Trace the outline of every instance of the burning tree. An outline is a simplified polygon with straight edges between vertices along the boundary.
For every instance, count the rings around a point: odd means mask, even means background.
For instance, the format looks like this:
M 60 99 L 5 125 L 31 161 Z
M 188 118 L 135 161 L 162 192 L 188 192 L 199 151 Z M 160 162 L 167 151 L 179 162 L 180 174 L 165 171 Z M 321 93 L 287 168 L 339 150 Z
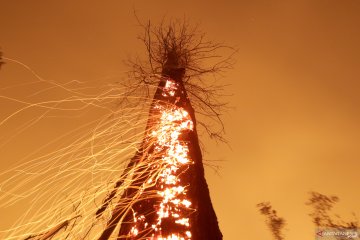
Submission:
M 12 176 L 2 184 L 1 206 L 10 205 L 26 196 L 34 196 L 33 202 L 46 201 L 51 206 L 46 209 L 42 203 L 28 222 L 22 218 L 17 228 L 10 232 L 8 239 L 50 239 L 54 237 L 61 239 L 151 239 L 166 240 L 171 239 L 218 240 L 223 238 L 211 201 L 208 186 L 205 179 L 202 154 L 199 142 L 198 132 L 200 128 L 212 138 L 223 141 L 224 126 L 221 120 L 221 114 L 227 104 L 221 100 L 223 86 L 207 76 L 219 74 L 231 67 L 234 50 L 224 45 L 207 41 L 204 34 L 184 21 L 174 21 L 169 24 L 162 23 L 156 28 L 149 23 L 140 24 L 144 32 L 140 39 L 146 47 L 147 57 L 144 62 L 139 58 L 127 61 L 132 69 L 129 73 L 129 83 L 121 83 L 121 89 L 126 89 L 120 96 L 104 95 L 86 98 L 82 97 L 64 101 L 78 101 L 89 105 L 98 104 L 99 99 L 111 101 L 116 97 L 119 102 L 119 109 L 131 109 L 132 117 L 123 121 L 113 117 L 107 121 L 101 121 L 89 138 L 85 137 L 72 145 L 38 159 L 36 166 L 29 163 L 29 167 L 16 172 L 28 172 L 32 174 Z M 143 127 L 140 132 L 141 140 L 134 141 L 122 124 L 126 126 L 134 125 Z M 126 167 L 121 166 L 121 160 L 128 156 L 136 144 L 135 156 L 127 158 Z M 88 181 L 90 174 L 92 179 L 90 186 L 80 186 L 77 182 Z M 219 51 L 225 49 L 230 50 L 230 56 L 223 58 Z M 133 117 L 140 107 L 143 111 L 140 119 Z M 16 187 L 16 177 L 20 177 L 22 185 Z M 105 160 L 93 163 L 93 156 Z M 54 190 L 54 182 L 63 184 Z M 69 198 L 62 198 L 62 192 L 68 194 Z M 54 101 L 55 106 L 63 103 L 60 101 Z M 136 107 L 125 107 L 135 103 Z M 30 106 L 44 106 L 38 103 Z M 101 142 L 100 146 L 96 146 L 96 141 Z M 72 95 L 77 92 L 70 89 Z M 94 153 L 98 147 L 100 152 Z M 121 174 L 113 176 L 121 170 Z M 22 192 L 16 194 L 17 189 Z M 201 118 L 196 119 L 195 114 Z M 50 195 L 47 199 L 45 193 Z
M 188 91 L 194 99 L 199 113 L 216 120 L 222 127 L 220 132 L 213 129 L 203 123 L 199 123 L 211 137 L 222 139 L 223 126 L 220 117 L 220 112 L 225 105 L 216 99 L 218 85 L 206 86 L 203 81 L 204 75 L 218 73 L 231 65 L 230 57 L 217 62 L 207 69 L 201 66 L 202 61 L 218 57 L 215 51 L 226 46 L 205 41 L 203 35 L 198 33 L 196 28 L 190 28 L 186 22 L 181 23 L 176 22 L 166 26 L 162 24 L 158 27 L 153 28 L 150 24 L 142 25 L 145 34 L 140 38 L 146 46 L 148 58 L 146 63 L 139 60 L 129 62 L 133 70 L 129 73 L 136 82 L 131 87 L 138 90 L 139 86 L 145 86 L 145 93 L 149 93 L 148 87 L 158 83 L 151 105 L 144 139 L 139 150 L 129 163 L 128 170 L 135 166 L 137 171 L 126 171 L 126 175 L 131 174 L 132 178 L 131 184 L 127 187 L 114 210 L 106 228 L 99 239 L 108 239 L 112 234 L 115 228 L 119 225 L 118 239 L 201 239 L 212 240 L 223 239 L 211 201 L 208 188 L 205 178 L 201 151 L 197 131 L 197 123 L 195 117 L 195 111 L 190 102 Z M 97 212 L 97 217 L 101 216 L 123 182 L 121 179 L 116 185 Z M 124 203 L 124 199 L 128 199 L 129 203 Z

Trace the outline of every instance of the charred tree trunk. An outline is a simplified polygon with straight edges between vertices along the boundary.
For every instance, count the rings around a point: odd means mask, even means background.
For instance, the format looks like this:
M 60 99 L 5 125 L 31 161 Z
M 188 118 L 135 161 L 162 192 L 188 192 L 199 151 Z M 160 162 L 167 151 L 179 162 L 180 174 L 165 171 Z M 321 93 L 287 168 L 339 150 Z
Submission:
M 201 151 L 196 128 L 196 124 L 195 113 L 186 92 L 183 81 L 183 77 L 185 72 L 184 68 L 175 67 L 171 63 L 164 66 L 162 74 L 163 75 L 153 99 L 149 114 L 149 118 L 146 130 L 147 133 L 153 123 L 152 116 L 158 110 L 154 109 L 154 103 L 167 104 L 171 104 L 177 107 L 182 108 L 188 112 L 194 125 L 193 131 L 188 131 L 180 136 L 182 141 L 186 142 L 189 149 L 188 153 L 193 163 L 191 166 L 183 170 L 184 174 L 181 174 L 181 182 L 188 186 L 187 191 L 187 196 L 191 201 L 191 206 L 194 211 L 188 212 L 190 237 L 185 239 L 204 240 L 222 240 L 222 235 L 219 228 L 217 218 L 211 202 L 209 190 L 205 178 Z M 151 239 L 151 230 L 142 232 L 135 237 L 128 234 L 134 224 L 132 209 L 134 209 L 147 217 L 147 220 L 154 221 L 156 216 L 154 204 L 159 200 L 155 197 L 132 203 L 132 208 L 126 211 L 119 204 L 114 210 L 105 230 L 102 234 L 99 240 L 105 240 L 109 239 L 117 225 L 121 222 L 118 239 Z M 137 180 L 127 189 L 122 193 L 122 199 L 132 199 L 139 192 L 138 188 L 142 183 L 146 176 L 141 176 L 148 170 L 143 167 L 135 174 Z M 175 81 L 178 87 L 173 97 L 164 97 L 163 92 L 167 79 Z M 140 149 L 130 162 L 129 167 L 136 166 L 147 153 L 143 150 L 147 148 L 144 140 Z M 162 224 L 162 233 L 165 235 L 174 231 L 181 229 L 181 226 L 164 221 Z M 105 200 L 103 205 L 98 211 L 97 215 L 101 215 L 108 203 L 115 194 L 117 189 L 123 182 L 117 182 L 115 189 Z M 170 54 L 167 63 L 176 62 Z

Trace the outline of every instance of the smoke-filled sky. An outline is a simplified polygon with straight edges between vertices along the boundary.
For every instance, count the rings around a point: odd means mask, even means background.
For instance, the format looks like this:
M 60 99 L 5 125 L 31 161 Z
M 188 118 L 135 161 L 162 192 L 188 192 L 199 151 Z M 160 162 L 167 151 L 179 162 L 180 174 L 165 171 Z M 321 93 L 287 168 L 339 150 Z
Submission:
M 225 240 L 248 239 L 270 239 L 271 235 L 256 207 L 259 202 L 270 201 L 278 212 L 287 222 L 284 233 L 287 239 L 297 240 L 314 239 L 315 228 L 309 216 L 311 209 L 305 205 L 310 190 L 340 197 L 340 202 L 334 210 L 345 219 L 352 220 L 351 212 L 360 216 L 360 191 L 358 187 L 360 164 L 360 2 L 356 0 L 246 1 L 88 1 L 17 1 L 0 0 L 0 46 L 4 56 L 25 64 L 45 79 L 64 84 L 72 80 L 98 85 L 121 81 L 127 68 L 122 62 L 130 56 L 145 54 L 142 44 L 136 37 L 141 32 L 134 15 L 134 10 L 139 18 L 157 23 L 163 18 L 186 18 L 195 24 L 199 24 L 209 39 L 236 47 L 238 51 L 234 68 L 225 73 L 221 81 L 230 85 L 227 89 L 230 110 L 223 116 L 229 145 L 203 140 L 207 150 L 204 157 L 221 166 L 218 174 L 207 167 L 207 177 L 212 199 Z M 78 120 L 53 119 L 39 124 L 10 139 L 14 134 L 16 127 L 27 121 L 35 113 L 27 112 L 0 126 L 0 169 L 4 170 L 53 138 L 90 120 L 100 112 L 91 112 Z M 22 87 L 21 83 L 35 81 L 34 74 L 19 64 L 7 61 L 0 71 L 0 95 L 19 99 L 41 90 L 41 84 Z M 0 102 L 1 121 L 18 108 L 18 104 L 2 98 Z M 8 227 L 16 218 L 16 214 L 10 210 L 0 209 L 0 230 Z M 46 91 L 34 98 L 53 99 L 54 95 L 48 96 Z

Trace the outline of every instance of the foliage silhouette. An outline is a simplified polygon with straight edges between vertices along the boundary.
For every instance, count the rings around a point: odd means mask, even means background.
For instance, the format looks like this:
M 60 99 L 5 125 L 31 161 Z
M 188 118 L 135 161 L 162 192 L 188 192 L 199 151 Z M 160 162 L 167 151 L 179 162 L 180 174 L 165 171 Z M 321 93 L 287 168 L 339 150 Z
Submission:
M 283 233 L 282 235 L 282 230 L 286 223 L 284 219 L 278 216 L 276 210 L 274 210 L 269 202 L 263 202 L 256 205 L 259 209 L 260 213 L 266 217 L 266 223 L 272 234 L 275 240 L 284 240 Z

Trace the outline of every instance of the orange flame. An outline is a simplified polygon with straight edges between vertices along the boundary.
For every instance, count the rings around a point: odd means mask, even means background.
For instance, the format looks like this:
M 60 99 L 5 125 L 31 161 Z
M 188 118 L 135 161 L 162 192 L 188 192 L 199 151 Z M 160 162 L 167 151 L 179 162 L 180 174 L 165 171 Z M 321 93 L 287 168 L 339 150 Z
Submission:
M 160 168 L 161 170 L 156 178 L 158 188 L 157 193 L 160 199 L 159 203 L 155 206 L 157 217 L 156 222 L 150 224 L 154 231 L 150 239 L 155 240 L 180 240 L 191 239 L 191 233 L 189 230 L 190 224 L 185 212 L 190 210 L 191 202 L 186 196 L 187 187 L 182 184 L 178 174 L 185 171 L 180 169 L 186 169 L 193 163 L 189 156 L 189 149 L 186 142 L 180 140 L 180 136 L 184 131 L 193 131 L 193 122 L 188 112 L 182 108 L 174 106 L 165 106 L 158 104 L 154 107 L 160 110 L 160 118 L 158 123 L 151 132 L 148 137 L 155 140 L 154 148 L 156 153 L 161 154 Z M 161 224 L 164 219 L 170 220 L 173 224 L 183 226 L 185 230 L 171 233 L 166 236 L 162 234 Z M 172 80 L 168 78 L 162 93 L 163 97 L 174 97 L 177 89 L 177 84 Z M 144 215 L 138 216 L 134 212 L 134 222 L 141 221 L 145 221 Z M 138 235 L 139 230 L 134 226 L 129 233 L 133 236 Z M 145 226 L 149 225 L 146 221 Z

